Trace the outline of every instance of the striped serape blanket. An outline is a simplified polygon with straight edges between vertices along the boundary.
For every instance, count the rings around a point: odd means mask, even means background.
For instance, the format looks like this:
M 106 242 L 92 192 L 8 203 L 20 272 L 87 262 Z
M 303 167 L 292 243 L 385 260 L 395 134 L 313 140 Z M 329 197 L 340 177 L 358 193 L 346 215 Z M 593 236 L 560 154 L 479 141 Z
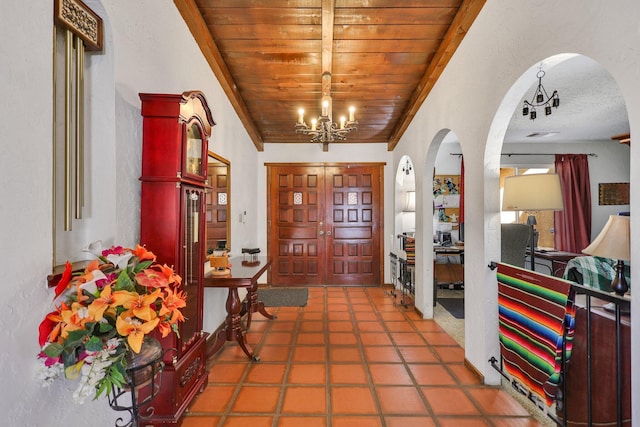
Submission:
M 499 324 L 499 336 L 503 368 L 509 375 L 536 395 L 549 406 L 553 403 L 560 377 L 564 329 L 567 324 L 568 332 L 565 353 L 568 361 L 570 355 L 575 315 L 571 285 L 568 281 L 505 264 L 499 263 L 497 275 L 498 284 Z

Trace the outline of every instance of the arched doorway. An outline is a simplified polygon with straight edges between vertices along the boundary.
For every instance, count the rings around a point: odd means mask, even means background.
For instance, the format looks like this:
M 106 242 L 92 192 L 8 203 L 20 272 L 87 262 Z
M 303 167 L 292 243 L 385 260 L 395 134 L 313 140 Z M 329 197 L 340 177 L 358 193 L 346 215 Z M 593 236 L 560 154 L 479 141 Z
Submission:
M 567 154 L 588 156 L 588 173 L 591 183 L 586 189 L 591 198 L 591 241 L 598 235 L 609 215 L 630 209 L 628 204 L 613 206 L 602 205 L 598 199 L 599 183 L 617 181 L 630 182 L 628 146 L 621 146 L 613 137 L 629 131 L 626 107 L 620 91 L 612 77 L 604 67 L 588 57 L 574 54 L 564 54 L 551 57 L 533 65 L 515 82 L 505 96 L 494 117 L 486 147 L 484 162 L 485 222 L 485 247 L 488 254 L 495 254 L 495 260 L 500 260 L 500 223 L 505 222 L 501 212 L 498 192 L 506 169 L 511 168 L 514 174 L 525 173 L 533 169 L 553 170 L 558 164 L 557 154 Z M 539 83 L 542 69 L 547 95 L 557 90 L 562 102 L 547 115 L 542 108 L 534 118 L 524 112 L 525 101 L 530 101 Z M 536 260 L 536 271 L 545 274 L 561 276 L 564 270 L 548 265 L 544 268 L 538 268 L 538 264 L 552 264 L 550 259 Z M 552 235 L 545 245 L 553 244 L 554 222 L 546 231 Z M 560 249 L 552 246 L 540 248 L 544 252 L 554 252 Z M 578 365 L 578 351 L 572 355 L 574 366 Z M 575 340 L 574 349 L 580 348 L 580 343 Z M 498 295 L 487 295 L 491 301 Z M 593 352 L 591 358 L 597 357 Z

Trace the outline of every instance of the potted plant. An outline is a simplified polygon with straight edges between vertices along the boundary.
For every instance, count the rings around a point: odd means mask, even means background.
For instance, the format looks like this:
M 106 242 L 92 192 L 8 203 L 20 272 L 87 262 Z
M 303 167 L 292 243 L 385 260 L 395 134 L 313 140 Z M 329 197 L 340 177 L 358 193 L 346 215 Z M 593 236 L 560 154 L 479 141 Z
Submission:
M 184 320 L 181 310 L 186 304 L 186 296 L 182 288 L 182 278 L 170 267 L 156 263 L 156 255 L 139 245 L 132 249 L 115 246 L 102 251 L 99 246 L 92 251 L 98 257 L 90 262 L 83 271 L 73 273 L 69 262 L 56 288 L 53 303 L 54 309 L 46 315 L 39 328 L 39 341 L 41 348 L 38 358 L 43 364 L 39 374 L 45 386 L 62 376 L 68 379 L 79 379 L 78 387 L 72 397 L 80 403 L 93 394 L 95 400 L 103 393 L 110 394 L 114 387 L 121 388 L 127 385 L 126 372 L 127 363 L 140 352 L 147 336 L 156 330 L 164 337 L 171 333 L 178 333 L 177 323 Z

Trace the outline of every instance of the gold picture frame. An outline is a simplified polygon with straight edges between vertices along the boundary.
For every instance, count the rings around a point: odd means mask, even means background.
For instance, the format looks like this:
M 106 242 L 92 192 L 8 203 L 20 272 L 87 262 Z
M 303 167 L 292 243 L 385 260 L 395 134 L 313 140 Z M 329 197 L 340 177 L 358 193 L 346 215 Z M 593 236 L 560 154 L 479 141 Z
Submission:
M 629 192 L 630 184 L 628 183 L 599 183 L 599 205 L 628 205 L 630 202 Z

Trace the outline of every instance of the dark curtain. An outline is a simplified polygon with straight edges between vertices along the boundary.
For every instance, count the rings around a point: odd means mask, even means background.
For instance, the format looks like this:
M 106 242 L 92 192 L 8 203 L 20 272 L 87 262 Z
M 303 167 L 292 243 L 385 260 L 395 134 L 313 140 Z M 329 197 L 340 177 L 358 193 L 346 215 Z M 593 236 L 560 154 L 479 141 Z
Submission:
M 592 215 L 591 206 L 591 194 L 589 174 L 588 158 L 587 154 L 556 154 L 555 163 L 555 170 L 559 176 L 563 194 L 564 210 L 555 212 L 554 217 L 555 223 L 554 242 L 556 250 L 579 253 L 590 243 Z
M 461 156 L 461 173 L 459 185 L 460 201 L 459 224 L 460 222 L 460 239 L 464 241 L 464 221 L 465 223 L 464 216 L 464 179 L 465 175 L 464 170 L 464 160 Z

